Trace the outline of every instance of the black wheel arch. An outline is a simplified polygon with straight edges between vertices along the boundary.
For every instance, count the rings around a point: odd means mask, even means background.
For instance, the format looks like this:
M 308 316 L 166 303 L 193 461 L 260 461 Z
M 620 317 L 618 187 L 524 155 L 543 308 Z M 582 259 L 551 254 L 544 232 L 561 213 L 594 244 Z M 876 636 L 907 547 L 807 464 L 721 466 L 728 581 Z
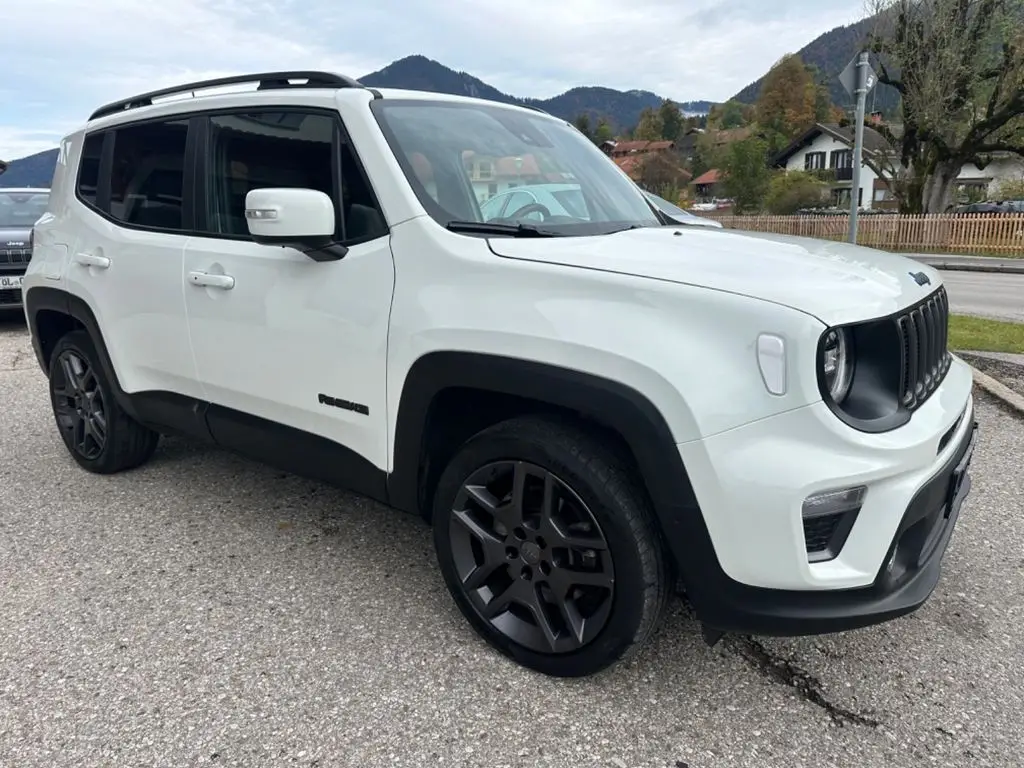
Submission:
M 387 482 L 391 504 L 410 513 L 428 514 L 430 489 L 441 468 L 431 466 L 431 442 L 437 430 L 444 430 L 437 417 L 450 418 L 453 413 L 472 413 L 477 406 L 473 397 L 483 395 L 489 403 L 498 403 L 499 414 L 478 425 L 470 421 L 472 434 L 506 416 L 548 411 L 561 415 L 571 414 L 606 431 L 627 449 L 649 497 L 677 572 L 689 587 L 709 565 L 721 573 L 699 505 L 670 428 L 658 408 L 641 392 L 614 380 L 545 363 L 483 353 L 444 351 L 424 354 L 411 367 L 404 382 L 397 415 L 393 469 Z M 438 409 L 447 397 L 451 402 Z M 459 440 L 472 436 L 464 433 Z
M 102 371 L 113 391 L 117 401 L 124 411 L 134 418 L 138 418 L 131 400 L 121 388 L 98 322 L 93 311 L 86 301 L 62 289 L 42 286 L 30 289 L 25 293 L 24 302 L 34 351 L 38 362 L 44 373 L 48 375 L 50 358 L 57 341 L 67 332 L 77 329 L 84 329 L 89 335 L 95 348 Z

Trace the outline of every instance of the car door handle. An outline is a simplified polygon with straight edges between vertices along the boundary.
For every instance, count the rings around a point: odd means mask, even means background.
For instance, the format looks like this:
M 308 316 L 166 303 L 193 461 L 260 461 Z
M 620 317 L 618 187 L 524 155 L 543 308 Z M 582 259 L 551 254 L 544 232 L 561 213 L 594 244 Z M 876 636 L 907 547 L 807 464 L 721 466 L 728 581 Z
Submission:
M 211 274 L 200 271 L 190 271 L 188 277 L 190 283 L 197 286 L 202 286 L 229 290 L 233 288 L 235 282 L 233 277 L 229 275 L 219 274 Z
M 75 254 L 74 259 L 76 263 L 86 266 L 95 267 L 101 269 L 107 269 L 110 265 L 110 259 L 104 256 L 80 252 Z

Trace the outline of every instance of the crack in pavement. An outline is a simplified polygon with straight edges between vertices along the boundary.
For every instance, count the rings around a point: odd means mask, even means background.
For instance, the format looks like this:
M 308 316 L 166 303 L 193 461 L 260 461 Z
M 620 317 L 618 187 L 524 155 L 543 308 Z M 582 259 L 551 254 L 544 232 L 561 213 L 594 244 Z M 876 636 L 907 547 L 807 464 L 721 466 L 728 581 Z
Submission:
M 795 690 L 801 698 L 824 709 L 835 724 L 841 727 L 850 724 L 874 728 L 882 723 L 864 713 L 856 712 L 828 700 L 823 693 L 821 681 L 810 673 L 800 668 L 790 661 L 773 654 L 760 643 L 749 636 L 731 636 L 723 643 L 765 676 Z

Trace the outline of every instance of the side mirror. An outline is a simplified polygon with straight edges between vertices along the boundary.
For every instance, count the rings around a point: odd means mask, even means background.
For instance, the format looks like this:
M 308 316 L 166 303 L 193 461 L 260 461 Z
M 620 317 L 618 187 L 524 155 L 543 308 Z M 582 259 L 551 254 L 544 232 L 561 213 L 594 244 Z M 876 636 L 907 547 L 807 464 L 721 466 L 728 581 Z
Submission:
M 341 259 L 348 252 L 346 247 L 333 241 L 336 224 L 335 208 L 329 196 L 318 190 L 299 188 L 262 188 L 247 192 L 245 203 L 245 215 L 249 231 L 256 243 L 263 245 L 294 248 L 315 261 L 321 262 Z

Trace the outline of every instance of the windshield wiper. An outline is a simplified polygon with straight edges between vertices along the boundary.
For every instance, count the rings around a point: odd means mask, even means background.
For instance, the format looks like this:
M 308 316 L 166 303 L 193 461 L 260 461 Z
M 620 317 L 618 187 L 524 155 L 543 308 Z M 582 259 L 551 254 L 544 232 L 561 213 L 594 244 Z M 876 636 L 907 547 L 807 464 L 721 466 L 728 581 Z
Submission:
M 532 225 L 520 224 L 505 224 L 486 222 L 453 220 L 447 223 L 446 228 L 452 231 L 457 232 L 483 234 L 504 235 L 514 237 L 554 237 L 561 236 L 561 233 L 540 229 Z

